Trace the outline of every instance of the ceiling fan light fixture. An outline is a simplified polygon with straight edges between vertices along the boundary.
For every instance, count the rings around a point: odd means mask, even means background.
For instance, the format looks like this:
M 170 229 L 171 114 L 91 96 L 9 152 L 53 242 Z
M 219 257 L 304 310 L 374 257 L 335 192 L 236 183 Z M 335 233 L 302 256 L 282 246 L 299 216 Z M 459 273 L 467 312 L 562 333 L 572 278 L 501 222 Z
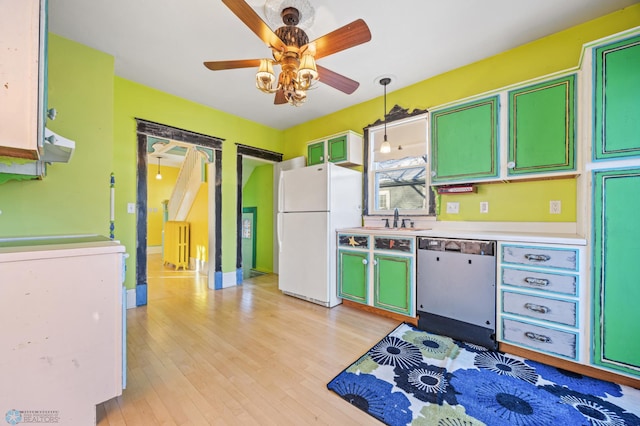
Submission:
M 269 59 L 261 59 L 259 68 L 256 74 L 256 85 L 258 89 L 266 93 L 273 93 L 273 85 L 276 80 L 275 74 L 273 68 L 273 61 Z
M 309 88 L 313 82 L 318 79 L 318 73 L 314 57 L 310 54 L 303 54 L 300 63 L 300 67 L 298 71 L 298 76 L 299 84 L 300 88 L 305 90 Z

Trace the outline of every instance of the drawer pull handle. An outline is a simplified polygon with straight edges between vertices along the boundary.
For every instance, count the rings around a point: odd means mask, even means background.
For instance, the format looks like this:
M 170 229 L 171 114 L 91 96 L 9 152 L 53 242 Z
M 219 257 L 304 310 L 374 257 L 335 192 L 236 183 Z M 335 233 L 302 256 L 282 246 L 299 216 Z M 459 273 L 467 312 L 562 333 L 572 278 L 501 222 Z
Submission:
M 548 286 L 551 282 L 547 279 L 538 278 L 532 277 L 527 277 L 523 280 L 528 284 L 538 286 L 543 286 L 541 287 Z
M 551 311 L 548 307 L 531 303 L 525 303 L 524 307 L 529 310 L 539 313 L 545 314 Z
M 551 343 L 551 339 L 550 337 L 535 333 L 531 332 L 524 332 L 525 336 L 530 339 L 544 343 Z
M 545 262 L 551 259 L 552 258 L 548 255 L 540 254 L 525 254 L 524 257 L 528 260 L 534 262 Z

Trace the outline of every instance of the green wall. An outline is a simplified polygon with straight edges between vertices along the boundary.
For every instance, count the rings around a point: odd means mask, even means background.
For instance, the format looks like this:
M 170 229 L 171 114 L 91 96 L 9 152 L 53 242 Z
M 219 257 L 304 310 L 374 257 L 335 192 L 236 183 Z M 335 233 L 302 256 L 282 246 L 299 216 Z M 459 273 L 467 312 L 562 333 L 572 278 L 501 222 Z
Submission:
M 579 66 L 582 44 L 640 25 L 640 3 L 613 13 L 494 56 L 433 77 L 403 89 L 395 90 L 392 83 L 387 94 L 388 109 L 397 104 L 410 110 L 430 108 L 549 74 Z M 576 222 L 576 181 L 563 179 L 521 183 L 478 184 L 478 195 L 442 195 L 441 204 L 451 201 L 460 202 L 460 214 L 454 215 L 440 214 L 437 220 L 536 221 Z M 361 133 L 364 127 L 382 118 L 383 96 L 285 130 L 285 159 L 306 154 L 306 142 L 348 129 Z M 560 200 L 562 204 L 562 215 L 549 215 L 549 200 Z M 479 201 L 490 201 L 489 214 L 479 215 Z M 361 82 L 361 84 L 378 84 L 373 82 Z M 402 70 L 390 70 L 400 74 Z
M 257 207 L 256 230 L 256 251 L 255 255 L 256 263 L 256 269 L 263 272 L 273 272 L 273 223 L 274 217 L 273 194 L 273 165 L 267 164 L 254 169 L 249 179 L 243 188 L 243 207 Z
M 114 64 L 113 57 L 54 35 L 49 36 L 49 63 L 48 106 L 56 108 L 58 113 L 56 120 L 47 122 L 47 127 L 60 135 L 75 141 L 76 148 L 70 162 L 66 164 L 54 164 L 47 167 L 47 175 L 43 180 L 23 181 L 11 181 L 0 185 L 0 237 L 72 234 L 94 234 L 109 235 L 110 188 L 109 183 L 112 169 L 114 92 L 113 84 Z

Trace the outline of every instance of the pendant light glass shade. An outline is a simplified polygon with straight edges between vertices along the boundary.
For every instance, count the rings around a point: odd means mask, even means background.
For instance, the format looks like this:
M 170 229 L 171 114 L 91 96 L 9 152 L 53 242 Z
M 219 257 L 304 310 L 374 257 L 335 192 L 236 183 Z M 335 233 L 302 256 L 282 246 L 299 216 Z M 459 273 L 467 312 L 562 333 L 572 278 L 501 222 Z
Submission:
M 162 176 L 160 170 L 160 161 L 161 157 L 158 157 L 158 168 L 156 176 L 157 181 L 162 179 Z

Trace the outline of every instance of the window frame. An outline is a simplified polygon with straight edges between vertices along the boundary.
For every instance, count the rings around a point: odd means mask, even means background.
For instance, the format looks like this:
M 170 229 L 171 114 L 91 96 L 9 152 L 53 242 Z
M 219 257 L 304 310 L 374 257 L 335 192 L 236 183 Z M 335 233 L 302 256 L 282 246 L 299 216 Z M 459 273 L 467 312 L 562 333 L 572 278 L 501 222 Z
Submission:
M 423 165 L 417 167 L 425 166 L 425 189 L 426 205 L 424 209 L 403 209 L 398 211 L 404 216 L 435 216 L 435 198 L 431 186 L 431 175 L 430 167 L 428 110 L 421 110 L 415 109 L 411 112 L 396 105 L 395 105 L 386 116 L 386 123 L 387 129 L 412 123 L 418 120 L 425 120 L 425 154 L 427 158 L 427 162 Z M 375 173 L 381 170 L 376 170 L 372 167 L 373 155 L 373 134 L 379 132 L 384 129 L 385 120 L 379 120 L 363 128 L 364 138 L 364 163 L 363 167 L 364 193 L 364 216 L 388 216 L 394 212 L 375 209 Z

